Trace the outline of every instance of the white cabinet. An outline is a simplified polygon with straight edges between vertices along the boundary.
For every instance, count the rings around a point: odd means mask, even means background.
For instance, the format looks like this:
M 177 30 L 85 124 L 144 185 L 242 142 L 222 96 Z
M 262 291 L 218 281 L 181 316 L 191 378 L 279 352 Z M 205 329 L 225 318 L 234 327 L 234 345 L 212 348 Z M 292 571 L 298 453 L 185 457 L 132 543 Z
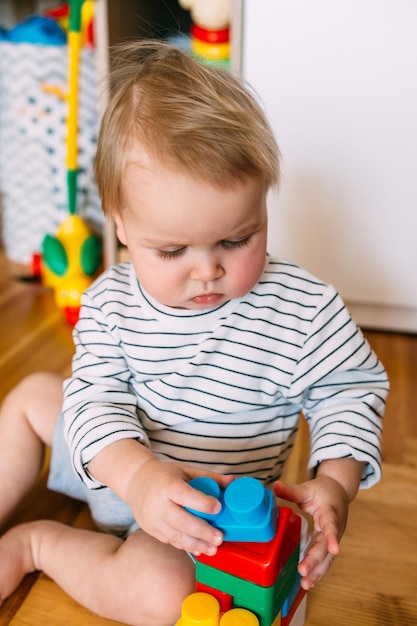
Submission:
M 260 96 L 271 119 L 282 154 L 282 181 L 280 191 L 270 197 L 270 251 L 300 263 L 325 280 L 334 284 L 349 305 L 357 322 L 363 325 L 417 331 L 417 3 L 413 0 L 261 0 L 243 0 L 242 51 L 241 67 L 243 74 Z

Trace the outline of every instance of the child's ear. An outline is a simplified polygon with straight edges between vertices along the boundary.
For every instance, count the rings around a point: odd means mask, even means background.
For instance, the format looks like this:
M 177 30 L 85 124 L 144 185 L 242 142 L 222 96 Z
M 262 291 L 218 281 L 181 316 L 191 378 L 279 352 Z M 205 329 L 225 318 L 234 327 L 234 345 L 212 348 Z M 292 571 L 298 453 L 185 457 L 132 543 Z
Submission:
M 119 240 L 123 245 L 127 245 L 127 243 L 124 226 L 121 218 L 119 213 L 115 213 L 113 217 L 116 227 L 116 233 Z

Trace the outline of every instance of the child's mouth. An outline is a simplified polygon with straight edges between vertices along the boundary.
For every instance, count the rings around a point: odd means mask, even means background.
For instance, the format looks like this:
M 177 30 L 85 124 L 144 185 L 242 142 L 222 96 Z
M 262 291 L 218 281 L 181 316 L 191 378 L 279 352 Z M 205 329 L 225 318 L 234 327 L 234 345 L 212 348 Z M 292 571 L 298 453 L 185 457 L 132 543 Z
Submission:
M 220 301 L 224 297 L 223 294 L 214 293 L 210 293 L 208 294 L 204 294 L 196 296 L 192 299 L 193 302 L 197 304 L 201 304 L 206 305 L 215 304 Z

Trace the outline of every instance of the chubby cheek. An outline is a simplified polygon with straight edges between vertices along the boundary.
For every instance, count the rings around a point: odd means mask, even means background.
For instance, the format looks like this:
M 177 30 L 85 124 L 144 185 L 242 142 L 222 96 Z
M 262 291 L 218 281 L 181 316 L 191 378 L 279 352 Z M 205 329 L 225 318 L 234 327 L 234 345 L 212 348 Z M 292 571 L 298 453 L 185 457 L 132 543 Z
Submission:
M 169 262 L 165 262 L 162 268 L 160 264 L 148 260 L 148 262 L 135 264 L 135 268 L 138 279 L 145 291 L 158 301 L 167 306 L 178 306 L 177 300 L 181 295 L 179 292 L 182 285 L 182 281 L 174 267 L 170 268 Z
M 229 276 L 228 275 L 230 288 L 233 293 L 230 295 L 234 298 L 241 297 L 250 291 L 258 281 L 264 270 L 266 258 L 266 253 L 261 252 L 256 255 L 243 255 L 240 259 L 235 261 L 230 269 Z

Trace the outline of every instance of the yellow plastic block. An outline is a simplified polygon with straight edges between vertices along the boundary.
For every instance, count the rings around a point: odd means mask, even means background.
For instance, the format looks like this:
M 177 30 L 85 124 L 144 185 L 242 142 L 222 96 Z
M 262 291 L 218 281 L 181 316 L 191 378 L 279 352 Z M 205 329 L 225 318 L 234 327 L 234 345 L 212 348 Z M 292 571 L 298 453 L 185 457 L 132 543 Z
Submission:
M 182 611 L 180 620 L 177 622 L 176 626 L 219 626 L 220 612 L 220 605 L 215 597 L 203 592 L 196 592 L 186 597 L 182 604 Z
M 229 611 L 224 614 L 220 621 L 220 626 L 259 626 L 259 621 L 255 614 L 248 610 L 239 608 L 236 608 Z
M 186 597 L 182 604 L 181 617 L 175 626 L 259 626 L 259 621 L 255 614 L 248 610 L 241 608 L 235 608 L 228 611 L 220 617 L 220 605 L 216 598 L 210 594 L 203 592 L 196 592 Z
M 270 626 L 281 626 L 281 610 L 276 617 L 272 625 Z

